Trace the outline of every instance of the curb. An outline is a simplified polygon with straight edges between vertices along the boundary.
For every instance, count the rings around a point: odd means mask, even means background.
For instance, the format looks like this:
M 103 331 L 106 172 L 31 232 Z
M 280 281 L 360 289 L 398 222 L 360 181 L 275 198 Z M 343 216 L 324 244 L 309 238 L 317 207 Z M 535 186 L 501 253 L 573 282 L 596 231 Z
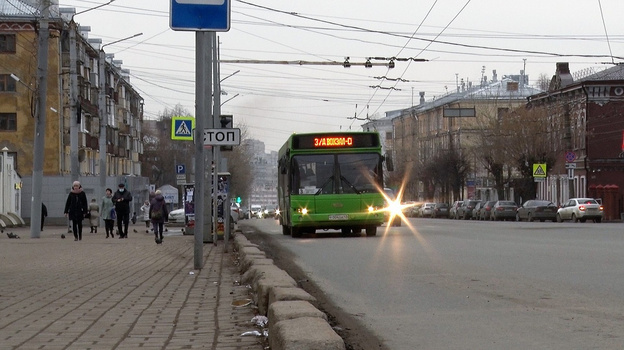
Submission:
M 249 241 L 242 233 L 234 235 L 234 248 L 239 256 L 239 271 L 241 275 L 241 283 L 250 285 L 254 293 L 254 301 L 257 305 L 259 314 L 268 318 L 268 338 L 271 350 L 314 350 L 318 349 L 333 350 L 345 350 L 346 348 L 343 340 L 330 326 L 324 313 L 317 308 L 317 302 L 315 298 L 297 286 L 296 282 L 284 271 L 279 268 L 254 244 Z

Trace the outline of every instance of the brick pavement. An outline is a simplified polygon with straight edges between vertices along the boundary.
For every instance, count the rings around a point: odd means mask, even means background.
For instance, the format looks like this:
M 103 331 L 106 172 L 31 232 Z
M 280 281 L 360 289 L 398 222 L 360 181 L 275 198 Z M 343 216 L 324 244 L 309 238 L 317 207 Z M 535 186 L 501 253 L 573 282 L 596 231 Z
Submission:
M 29 227 L 8 229 L 0 236 L 0 349 L 188 349 L 251 350 L 264 348 L 262 337 L 248 336 L 242 333 L 260 330 L 250 321 L 256 313 L 252 306 L 237 307 L 232 304 L 251 297 L 249 287 L 239 285 L 240 278 L 231 245 L 228 253 L 224 252 L 223 240 L 216 245 L 203 244 L 203 269 L 194 271 L 194 237 L 168 232 L 162 245 L 156 245 L 152 234 L 145 233 L 145 227 L 138 224 L 131 226 L 128 239 L 105 238 L 105 233 L 91 234 L 87 226 L 82 241 L 75 242 L 65 227 L 46 227 L 38 239 L 31 239 Z M 19 235 L 21 239 L 9 239 L 6 234 L 9 230 Z M 68 237 L 61 240 L 62 232 Z

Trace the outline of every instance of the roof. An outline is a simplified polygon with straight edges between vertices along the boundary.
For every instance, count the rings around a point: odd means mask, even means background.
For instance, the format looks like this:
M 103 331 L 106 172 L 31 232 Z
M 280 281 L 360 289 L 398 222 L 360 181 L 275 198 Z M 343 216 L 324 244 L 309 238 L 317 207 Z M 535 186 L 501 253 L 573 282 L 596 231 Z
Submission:
M 586 81 L 611 80 L 624 80 L 624 65 L 615 65 L 615 66 L 596 72 L 595 69 L 586 70 L 575 74 L 577 76 L 575 82 L 576 83 Z M 586 75 L 582 75 L 584 72 Z
M 37 17 L 39 14 L 39 10 L 35 7 L 23 1 L 19 0 L 0 0 L 0 16 L 7 17 L 5 16 L 18 17 Z

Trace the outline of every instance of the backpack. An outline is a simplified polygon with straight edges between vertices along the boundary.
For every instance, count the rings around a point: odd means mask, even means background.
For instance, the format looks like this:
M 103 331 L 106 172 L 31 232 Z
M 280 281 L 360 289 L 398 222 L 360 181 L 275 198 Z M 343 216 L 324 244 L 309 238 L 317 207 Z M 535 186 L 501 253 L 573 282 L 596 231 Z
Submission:
M 152 209 L 152 211 L 150 215 L 150 219 L 155 220 L 161 220 L 163 217 L 162 203 L 158 201 L 157 200 Z

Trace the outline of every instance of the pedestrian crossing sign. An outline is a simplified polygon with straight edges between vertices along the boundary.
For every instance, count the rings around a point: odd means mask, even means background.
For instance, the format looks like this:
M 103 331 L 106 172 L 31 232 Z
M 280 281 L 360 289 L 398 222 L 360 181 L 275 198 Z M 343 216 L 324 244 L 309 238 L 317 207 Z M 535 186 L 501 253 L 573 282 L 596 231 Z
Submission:
M 542 163 L 536 163 L 534 164 L 533 165 L 533 176 L 537 178 L 544 178 L 547 176 L 546 171 L 546 164 Z
M 195 118 L 189 117 L 176 116 L 172 117 L 171 134 L 171 140 L 186 140 L 191 141 L 194 139 L 193 134 L 195 127 Z

